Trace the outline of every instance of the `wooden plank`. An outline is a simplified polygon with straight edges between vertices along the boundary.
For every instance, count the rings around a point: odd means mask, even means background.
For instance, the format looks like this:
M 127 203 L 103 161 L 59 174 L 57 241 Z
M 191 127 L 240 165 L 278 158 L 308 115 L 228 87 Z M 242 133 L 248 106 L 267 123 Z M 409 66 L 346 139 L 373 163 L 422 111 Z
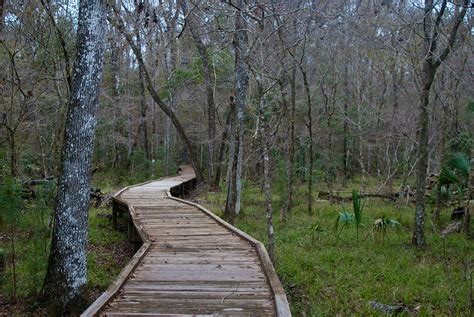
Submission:
M 136 254 L 127 267 L 105 293 L 84 312 L 82 316 L 91 316 L 101 314 L 109 316 L 238 316 L 291 316 L 285 294 L 269 260 L 263 244 L 225 222 L 201 206 L 171 196 L 171 192 L 181 196 L 195 184 L 195 177 L 190 167 L 183 167 L 183 173 L 179 176 L 148 182 L 125 188 L 117 193 L 114 198 L 122 209 L 128 210 L 132 223 L 144 244 L 146 251 L 140 255 Z
M 208 210 L 200 205 L 190 202 L 172 196 L 169 190 L 167 194 L 170 199 L 178 201 L 197 207 L 212 218 L 221 225 L 234 232 L 254 245 L 257 249 L 265 273 L 274 295 L 277 314 L 279 316 L 291 316 L 291 312 L 289 306 L 283 287 L 274 269 L 264 245 L 259 241 L 224 221 Z

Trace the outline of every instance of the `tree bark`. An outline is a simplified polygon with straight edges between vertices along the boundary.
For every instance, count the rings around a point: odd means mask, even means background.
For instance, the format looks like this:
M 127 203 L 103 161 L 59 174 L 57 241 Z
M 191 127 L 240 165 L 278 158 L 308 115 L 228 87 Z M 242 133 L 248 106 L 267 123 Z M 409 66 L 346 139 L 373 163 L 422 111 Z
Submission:
M 227 175 L 227 192 L 226 205 L 224 213 L 226 219 L 233 225 L 235 215 L 236 193 L 236 169 L 238 143 L 237 132 L 237 127 L 236 109 L 230 116 L 230 126 L 229 128 L 230 136 L 229 157 Z M 231 110 L 236 108 L 233 97 L 231 100 Z
M 474 209 L 474 206 L 472 202 L 474 199 L 474 147 L 471 147 L 470 160 L 470 171 L 468 185 L 468 193 L 467 197 L 468 203 L 466 204 L 463 222 L 463 231 L 466 236 L 466 237 L 470 237 L 470 227 L 471 209 Z
M 288 121 L 288 127 L 287 131 L 288 135 L 290 132 L 289 125 L 290 127 L 289 117 L 290 107 L 288 103 L 287 97 L 287 93 L 285 90 L 285 85 L 286 77 L 284 77 L 279 83 L 280 92 L 284 111 L 286 117 Z M 290 140 L 287 140 L 286 148 L 287 156 L 285 161 L 285 165 L 286 185 L 285 199 L 287 199 L 290 193 L 289 186 L 289 180 L 288 180 L 290 164 L 289 161 L 289 149 L 290 145 L 289 144 Z M 283 221 L 286 222 L 288 215 L 288 211 L 291 207 L 289 202 L 284 201 L 280 214 Z
M 59 181 L 54 213 L 54 222 L 51 248 L 43 290 L 49 305 L 52 316 L 66 314 L 66 309 L 73 309 L 74 301 L 81 296 L 82 291 L 87 281 L 86 261 L 87 229 L 90 186 L 90 174 L 93 145 L 97 120 L 96 115 L 99 103 L 99 86 L 102 78 L 103 60 L 105 47 L 106 11 L 105 1 L 101 0 L 80 0 L 77 36 L 77 49 L 73 75 L 72 90 L 69 103 L 62 154 L 62 170 Z
M 282 211 L 282 215 L 283 221 L 287 221 L 289 214 L 291 210 L 293 201 L 294 181 L 294 172 L 295 150 L 295 122 L 296 100 L 296 61 L 294 64 L 294 68 L 290 77 L 290 101 L 288 115 L 287 117 L 288 121 L 288 129 L 287 133 L 288 137 L 287 144 L 286 172 L 286 190 L 284 203 Z
M 139 87 L 140 95 L 140 122 L 138 130 L 138 135 L 143 147 L 145 154 L 145 159 L 151 159 L 148 136 L 147 112 L 147 107 L 145 89 L 143 75 L 140 71 Z
M 226 127 L 223 133 L 220 147 L 215 176 L 214 181 L 214 186 L 213 184 L 214 189 L 218 189 L 220 182 L 222 170 L 222 166 L 226 149 L 226 143 L 228 136 L 231 131 L 231 126 L 233 118 L 235 115 L 235 105 L 233 97 L 231 97 L 230 102 L 229 112 L 226 119 Z
M 235 198 L 226 203 L 226 214 L 231 215 L 232 213 L 232 218 L 238 215 L 240 211 L 240 205 L 242 185 L 242 180 L 243 142 L 245 129 L 244 120 L 245 105 L 249 79 L 246 61 L 248 52 L 248 38 L 246 21 L 243 15 L 244 7 L 244 0 L 238 0 L 237 3 L 239 10 L 235 12 L 235 29 L 234 38 L 235 56 L 236 88 L 236 96 L 235 100 L 236 108 L 236 124 L 237 142 L 235 150 L 235 164 L 231 165 L 233 170 L 232 173 L 236 176 L 231 178 L 234 184 L 228 184 L 229 187 L 228 192 L 235 187 Z
M 344 110 L 343 117 L 343 187 L 346 187 L 346 183 L 349 178 L 349 164 L 348 160 L 349 156 L 348 149 L 348 122 L 347 118 L 348 114 L 348 96 L 347 96 L 349 89 L 348 74 L 348 70 L 346 65 L 344 71 L 344 87 L 346 94 L 344 97 L 343 112 Z
M 265 109 L 266 99 L 261 87 L 259 87 L 259 106 L 260 128 L 261 142 L 263 157 L 263 162 L 264 178 L 263 182 L 264 186 L 264 203 L 266 212 L 268 245 L 267 248 L 270 259 L 274 265 L 275 263 L 275 242 L 273 222 L 272 192 L 271 181 L 271 166 L 269 150 L 269 128 L 268 121 L 265 116 Z
M 424 232 L 425 212 L 425 200 L 426 180 L 428 161 L 428 139 L 429 117 L 429 95 L 431 86 L 434 78 L 435 72 L 426 60 L 424 63 L 423 69 L 422 90 L 420 96 L 420 110 L 418 124 L 419 129 L 418 134 L 418 155 L 416 183 L 417 187 L 415 201 L 415 223 L 412 241 L 412 243 L 418 246 L 422 246 L 426 244 Z
M 111 45 L 111 55 L 110 59 L 112 74 L 112 95 L 113 103 L 112 107 L 113 119 L 113 134 L 119 133 L 118 114 L 117 108 L 119 107 L 119 98 L 121 82 L 120 81 L 120 72 L 122 53 L 121 46 L 119 41 L 117 32 L 114 32 Z M 112 168 L 116 168 L 119 162 L 120 158 L 120 154 L 116 136 L 115 135 L 112 137 L 113 147 L 113 151 Z
M 0 39 L 3 39 L 3 30 L 4 18 L 4 14 L 5 0 L 0 0 Z
M 313 143 L 313 131 L 312 106 L 311 93 L 307 77 L 307 73 L 304 69 L 302 65 L 299 65 L 300 71 L 303 77 L 303 82 L 305 90 L 307 101 L 307 108 L 308 106 L 307 115 L 307 126 L 309 138 L 309 150 L 308 157 L 309 155 L 308 178 L 308 193 L 307 210 L 309 214 L 312 214 L 313 192 L 313 168 L 314 162 Z

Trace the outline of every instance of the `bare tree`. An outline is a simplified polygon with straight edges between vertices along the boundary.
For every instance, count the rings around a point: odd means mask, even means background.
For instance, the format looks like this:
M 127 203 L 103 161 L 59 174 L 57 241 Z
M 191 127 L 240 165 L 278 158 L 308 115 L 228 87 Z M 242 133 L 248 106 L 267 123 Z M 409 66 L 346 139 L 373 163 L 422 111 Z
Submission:
M 469 0 L 463 0 L 461 5 L 454 6 L 455 13 L 450 21 L 452 25 L 447 37 L 445 46 L 440 49 L 440 40 L 442 23 L 448 4 L 448 0 L 443 0 L 438 12 L 435 3 L 431 0 L 425 0 L 424 4 L 423 27 L 423 36 L 422 67 L 419 77 L 419 111 L 418 128 L 418 153 L 416 189 L 416 200 L 414 230 L 413 234 L 412 243 L 418 246 L 422 246 L 426 244 L 424 231 L 425 213 L 425 203 L 426 181 L 428 162 L 428 142 L 430 91 L 437 71 L 442 62 L 448 57 L 452 50 L 455 43 L 459 27 L 462 23 L 466 14 L 467 10 L 471 5 Z
M 167 116 L 171 121 L 186 147 L 192 164 L 195 171 L 198 182 L 204 181 L 203 174 L 198 159 L 197 153 L 194 145 L 188 137 L 182 124 L 172 108 L 163 101 L 155 89 L 151 78 L 148 69 L 146 68 L 141 49 L 133 39 L 132 35 L 126 30 L 124 22 L 120 15 L 120 13 L 115 6 L 112 6 L 115 14 L 114 17 L 109 14 L 108 19 L 113 26 L 123 35 L 128 42 L 137 60 L 140 72 L 144 75 L 147 88 L 153 100 Z

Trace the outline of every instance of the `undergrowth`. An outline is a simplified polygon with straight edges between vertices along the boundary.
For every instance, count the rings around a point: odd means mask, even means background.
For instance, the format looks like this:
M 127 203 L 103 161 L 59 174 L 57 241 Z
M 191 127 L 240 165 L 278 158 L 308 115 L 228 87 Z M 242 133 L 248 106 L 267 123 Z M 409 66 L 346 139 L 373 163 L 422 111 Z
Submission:
M 334 221 L 342 210 L 352 210 L 352 204 L 330 204 L 326 202 L 316 201 L 312 215 L 307 214 L 305 184 L 296 189 L 293 208 L 286 226 L 281 222 L 279 211 L 282 205 L 282 191 L 276 190 L 273 196 L 274 219 L 276 238 L 276 269 L 286 289 L 293 316 L 328 316 L 373 315 L 381 314 L 368 305 L 369 300 L 389 304 L 401 303 L 419 311 L 420 315 L 437 315 L 468 316 L 472 302 L 472 287 L 469 283 L 472 278 L 472 265 L 474 261 L 473 243 L 460 234 L 450 235 L 443 239 L 432 229 L 430 220 L 431 214 L 427 214 L 426 230 L 428 247 L 420 250 L 410 245 L 415 208 L 410 204 L 398 204 L 378 199 L 370 199 L 366 202 L 358 239 L 356 226 L 349 226 L 337 235 L 333 230 Z M 261 187 L 246 181 L 242 198 L 242 212 L 235 226 L 263 242 L 267 243 L 265 214 Z M 218 193 L 208 193 L 197 198 L 215 213 L 222 216 L 225 200 L 225 189 Z M 376 230 L 382 220 L 395 225 L 382 232 Z M 442 221 L 445 225 L 449 220 L 449 212 L 444 212 Z M 346 189 L 349 197 L 351 186 Z M 358 188 L 356 184 L 351 184 L 354 188 Z M 378 235 L 384 235 L 382 240 Z
M 37 186 L 36 194 L 34 199 L 23 199 L 20 187 L 12 181 L 8 181 L 1 188 L 1 197 L 2 202 L 0 228 L 0 249 L 6 265 L 3 275 L 0 271 L 0 315 L 42 315 L 41 303 L 37 300 L 40 293 L 46 271 L 51 238 L 51 217 L 53 205 L 54 187 Z M 132 247 L 127 241 L 127 234 L 111 229 L 110 210 L 103 208 L 99 209 L 91 208 L 89 212 L 88 274 L 87 294 L 91 302 L 105 290 L 126 264 L 134 252 Z

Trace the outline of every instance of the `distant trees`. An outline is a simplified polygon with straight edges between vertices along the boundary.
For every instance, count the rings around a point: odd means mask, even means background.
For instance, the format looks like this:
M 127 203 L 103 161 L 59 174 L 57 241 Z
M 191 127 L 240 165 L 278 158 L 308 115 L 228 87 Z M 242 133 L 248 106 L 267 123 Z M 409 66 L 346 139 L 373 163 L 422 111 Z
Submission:
M 87 270 L 86 266 L 88 217 L 92 155 L 95 131 L 97 123 L 96 114 L 99 104 L 99 87 L 102 78 L 103 62 L 105 46 L 106 12 L 105 0 L 81 0 L 79 6 L 79 12 L 77 33 L 76 58 L 74 63 L 70 98 L 67 113 L 60 175 L 54 213 L 54 220 L 52 240 L 47 272 L 44 282 L 43 292 L 47 299 L 53 315 L 64 315 L 68 309 L 73 309 L 73 300 L 77 300 L 81 297 L 83 289 L 87 281 Z
M 126 39 L 132 50 L 135 55 L 140 73 L 144 78 L 148 90 L 151 96 L 154 101 L 171 121 L 177 132 L 185 145 L 187 151 L 191 162 L 195 171 L 197 179 L 199 183 L 204 181 L 204 179 L 199 162 L 195 146 L 188 137 L 184 128 L 174 110 L 162 100 L 155 88 L 149 72 L 145 64 L 145 62 L 141 48 L 140 42 L 135 42 L 132 35 L 126 29 L 126 27 L 118 9 L 113 5 L 113 12 L 116 17 L 110 16 L 109 20 Z
M 415 3 L 404 1 L 235 1 L 184 0 L 142 1 L 116 1 L 109 8 L 105 60 L 93 164 L 120 182 L 131 182 L 174 173 L 173 167 L 184 162 L 191 162 L 200 180 L 207 181 L 214 191 L 224 187 L 227 192 L 226 213 L 230 220 L 239 212 L 244 180 L 285 191 L 270 207 L 283 211 L 281 216 L 291 222 L 293 200 L 304 195 L 307 212 L 313 212 L 317 186 L 326 186 L 330 194 L 338 185 L 352 178 L 361 178 L 361 188 L 374 178 L 383 190 L 417 193 L 414 244 L 423 244 L 422 229 L 426 205 L 425 176 L 438 171 L 454 143 L 470 144 L 472 138 L 466 114 L 473 95 L 469 65 L 473 63 L 472 1 L 425 1 L 423 11 Z M 73 75 L 75 18 L 74 2 L 45 1 L 2 2 L 2 41 L 0 45 L 0 173 L 22 178 L 58 175 L 67 109 Z M 306 182 L 304 194 L 292 189 L 301 182 Z M 265 152 L 271 163 L 264 167 Z M 265 134 L 267 139 L 266 150 L 261 143 Z

